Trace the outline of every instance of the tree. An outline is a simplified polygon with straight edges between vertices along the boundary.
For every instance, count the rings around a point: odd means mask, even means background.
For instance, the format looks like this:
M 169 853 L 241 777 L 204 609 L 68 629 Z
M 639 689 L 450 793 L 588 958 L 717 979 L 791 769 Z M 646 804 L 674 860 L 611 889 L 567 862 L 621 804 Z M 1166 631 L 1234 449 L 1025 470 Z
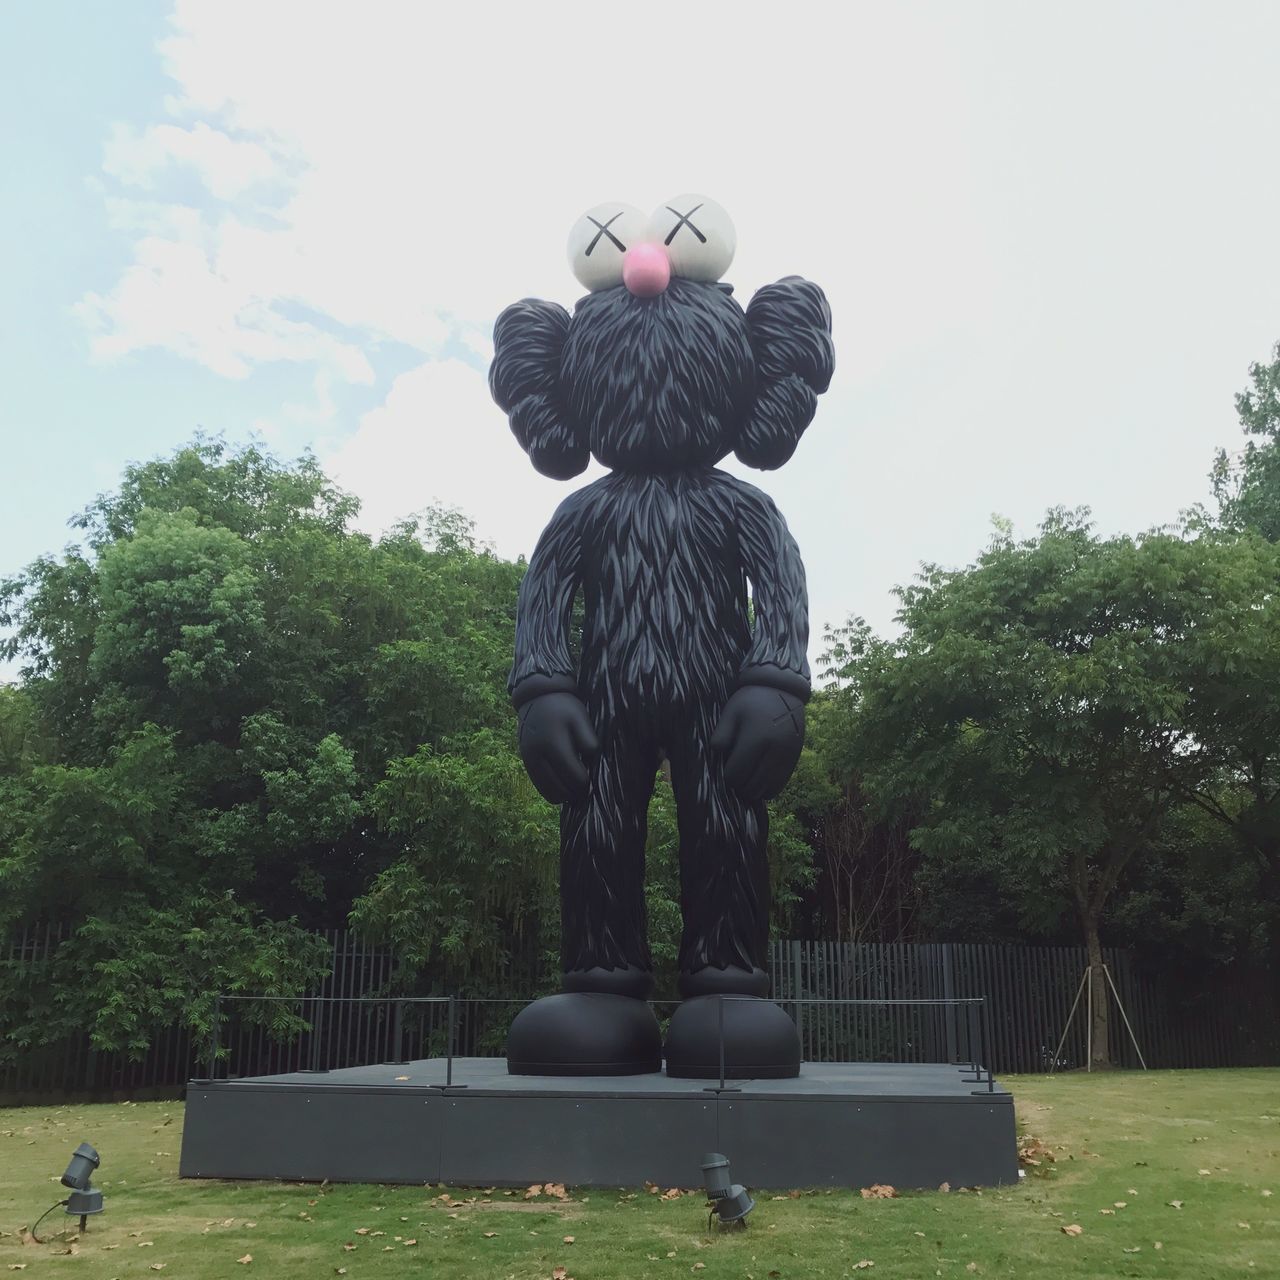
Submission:
M 834 765 L 862 782 L 883 816 L 915 814 L 911 838 L 930 868 L 962 866 L 1010 896 L 1021 930 L 1054 931 L 1068 902 L 1094 969 L 1093 1054 L 1098 1064 L 1109 1061 L 1108 1004 L 1101 969 L 1102 928 L 1109 904 L 1128 867 L 1156 849 L 1171 810 L 1191 798 L 1207 804 L 1233 766 L 1210 729 L 1232 696 L 1249 703 L 1251 695 L 1237 684 L 1236 653 L 1251 652 L 1258 664 L 1277 651 L 1274 557 L 1268 562 L 1260 539 L 1247 544 L 1157 532 L 1140 537 L 1097 538 L 1083 513 L 1056 511 L 1035 538 L 1020 542 L 1001 530 L 972 567 L 956 572 L 928 565 L 917 582 L 901 591 L 902 637 L 886 642 L 854 627 L 834 654 L 838 719 L 830 745 Z M 1255 721 L 1260 736 L 1268 732 L 1270 710 Z
M 1280 343 L 1276 343 L 1271 364 L 1256 363 L 1250 366 L 1251 386 L 1236 396 L 1235 403 L 1242 427 L 1249 438 L 1240 454 L 1234 457 L 1223 450 L 1218 451 L 1211 474 L 1220 527 L 1234 531 L 1251 529 L 1272 542 L 1280 541 Z
M 178 1010 L 198 1026 L 203 1000 L 215 987 L 296 991 L 320 961 L 310 929 L 336 925 L 403 855 L 409 821 L 425 821 L 423 796 L 393 786 L 423 750 L 455 771 L 473 761 L 481 734 L 496 744 L 513 733 L 504 687 L 521 566 L 500 560 L 477 544 L 465 519 L 438 510 L 374 540 L 350 527 L 358 504 L 333 486 L 309 457 L 287 466 L 259 450 L 201 440 L 170 457 L 128 468 L 121 485 L 75 518 L 83 544 L 41 559 L 0 585 L 0 623 L 11 628 L 4 655 L 23 660 L 23 683 L 0 698 L 0 929 L 45 919 L 72 925 L 73 933 L 43 975 L 0 976 L 0 1008 L 11 1037 L 53 1038 L 68 1027 L 90 1025 L 100 1047 L 138 1046 Z M 426 851 L 435 876 L 457 844 Z M 439 790 L 431 804 L 452 805 L 453 795 Z M 57 985 L 74 968 L 76 983 Z

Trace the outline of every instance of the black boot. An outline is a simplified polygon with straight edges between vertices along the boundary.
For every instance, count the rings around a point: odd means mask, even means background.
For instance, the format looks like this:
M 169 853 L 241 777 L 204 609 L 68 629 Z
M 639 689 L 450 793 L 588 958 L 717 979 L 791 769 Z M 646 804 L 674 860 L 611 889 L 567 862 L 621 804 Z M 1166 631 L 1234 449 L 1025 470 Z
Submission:
M 572 971 L 564 975 L 564 992 L 535 1001 L 516 1016 L 507 1035 L 507 1058 L 510 1075 L 607 1076 L 655 1073 L 661 1070 L 661 1033 L 654 1014 L 643 998 L 652 988 L 652 974 L 631 967 L 627 969 Z
M 707 968 L 680 976 L 680 990 L 686 997 L 671 1019 L 665 1045 L 666 1073 L 673 1078 L 706 1079 L 719 1078 L 722 1068 L 725 1078 L 794 1078 L 800 1074 L 800 1041 L 794 1021 L 777 1005 L 763 998 L 768 989 L 768 977 L 760 970 Z

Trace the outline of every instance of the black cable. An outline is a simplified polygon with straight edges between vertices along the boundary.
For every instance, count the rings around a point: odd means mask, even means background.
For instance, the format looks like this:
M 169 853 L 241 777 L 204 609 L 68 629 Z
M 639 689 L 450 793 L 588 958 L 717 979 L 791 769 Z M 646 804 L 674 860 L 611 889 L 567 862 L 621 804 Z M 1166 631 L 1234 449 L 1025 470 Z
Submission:
M 36 1231 L 42 1221 L 57 1208 L 65 1206 L 70 1202 L 67 1198 L 56 1203 L 44 1212 L 31 1229 L 31 1234 L 34 1241 L 39 1244 L 47 1243 L 47 1241 L 40 1240 L 36 1233 Z

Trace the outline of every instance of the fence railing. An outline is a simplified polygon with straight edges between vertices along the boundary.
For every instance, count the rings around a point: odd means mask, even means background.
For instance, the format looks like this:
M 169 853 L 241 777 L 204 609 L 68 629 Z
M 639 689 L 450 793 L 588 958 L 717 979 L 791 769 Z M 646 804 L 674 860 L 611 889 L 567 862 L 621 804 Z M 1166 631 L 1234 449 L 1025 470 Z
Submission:
M 781 940 L 770 945 L 769 964 L 774 999 L 794 1013 L 806 1061 L 954 1061 L 964 1035 L 954 1001 L 984 1000 L 987 1066 L 998 1072 L 1039 1072 L 1085 1065 L 1086 1027 L 1078 1014 L 1055 1061 L 1055 1051 L 1087 961 L 1083 948 L 972 944 L 865 944 Z M 444 1055 L 449 1039 L 444 1002 L 419 1000 L 397 983 L 394 953 L 343 929 L 324 934 L 332 949 L 329 972 L 288 1017 L 269 1015 L 249 1002 L 219 1027 L 220 1045 L 242 1076 Z M 1149 1067 L 1188 1067 L 1280 1064 L 1280 1029 L 1270 994 L 1233 980 L 1192 994 L 1167 976 L 1142 972 L 1128 953 L 1108 950 L 1104 956 Z M 173 1096 L 190 1078 L 206 1074 L 209 1041 L 178 1025 L 158 1029 L 144 1055 L 96 1052 L 85 1034 L 22 1050 L 0 1066 L 0 1103 L 54 1097 Z M 510 1018 L 528 994 L 496 1000 L 454 1000 L 452 1042 L 458 1056 L 500 1056 Z M 27 931 L 0 945 L 0 965 L 34 979 L 65 937 L 63 930 L 53 926 Z M 1139 1065 L 1116 1010 L 1111 1021 L 1111 1055 L 1122 1065 Z
M 434 1062 L 435 1084 L 444 1087 L 466 1082 L 466 1069 L 475 1059 L 499 1056 L 513 1018 L 528 1003 L 524 998 L 410 997 L 293 997 L 225 995 L 216 997 L 202 1080 L 285 1077 L 327 1073 L 362 1066 Z M 855 1016 L 895 1018 L 907 1035 L 895 1042 L 890 1061 L 956 1063 L 973 1072 L 973 1083 L 990 1092 L 995 1083 L 989 1064 L 989 1026 L 984 998 L 789 998 L 777 1001 L 799 1027 Z M 727 1006 L 753 997 L 719 996 L 720 1090 L 726 1085 L 724 1022 Z M 845 1052 L 829 1037 L 824 1062 L 854 1062 L 863 1060 L 849 1040 Z M 649 1000 L 661 1024 L 673 1013 L 679 1001 Z M 280 1033 L 284 1022 L 290 1026 L 286 1037 Z M 475 1053 L 477 1043 L 488 1051 Z M 274 1024 L 274 1034 L 263 1034 Z
M 1054 1057 L 1088 961 L 1085 948 L 951 943 L 927 944 L 865 944 L 783 941 L 771 944 L 770 965 L 774 996 L 951 998 L 984 997 L 989 1005 L 991 1066 L 999 1072 L 1041 1072 L 1085 1065 L 1087 1025 L 1081 1009 L 1071 1024 L 1058 1061 Z M 1128 952 L 1107 948 L 1103 955 L 1148 1067 L 1219 1067 L 1280 1064 L 1280 1025 L 1275 1002 L 1261 980 L 1247 981 L 1237 976 L 1192 990 L 1173 976 L 1143 972 Z M 803 1056 L 819 1062 L 832 1052 L 848 1053 L 851 1041 L 857 1057 L 882 1060 L 909 1032 L 901 1014 L 871 1022 L 844 1013 L 820 1026 L 802 1027 Z M 1122 1066 L 1137 1067 L 1140 1061 L 1117 1009 L 1110 1007 L 1111 1058 Z

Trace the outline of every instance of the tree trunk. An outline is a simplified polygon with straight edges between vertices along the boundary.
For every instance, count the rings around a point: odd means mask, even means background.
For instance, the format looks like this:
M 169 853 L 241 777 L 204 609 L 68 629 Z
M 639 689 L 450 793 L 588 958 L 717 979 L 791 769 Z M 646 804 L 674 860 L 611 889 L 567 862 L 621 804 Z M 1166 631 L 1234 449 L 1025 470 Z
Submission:
M 1089 1066 L 1092 1070 L 1111 1068 L 1112 1064 L 1109 1041 L 1109 1007 L 1107 983 L 1103 968 L 1103 959 L 1096 916 L 1087 913 L 1083 922 L 1090 973 L 1091 1003 L 1091 1044 Z

